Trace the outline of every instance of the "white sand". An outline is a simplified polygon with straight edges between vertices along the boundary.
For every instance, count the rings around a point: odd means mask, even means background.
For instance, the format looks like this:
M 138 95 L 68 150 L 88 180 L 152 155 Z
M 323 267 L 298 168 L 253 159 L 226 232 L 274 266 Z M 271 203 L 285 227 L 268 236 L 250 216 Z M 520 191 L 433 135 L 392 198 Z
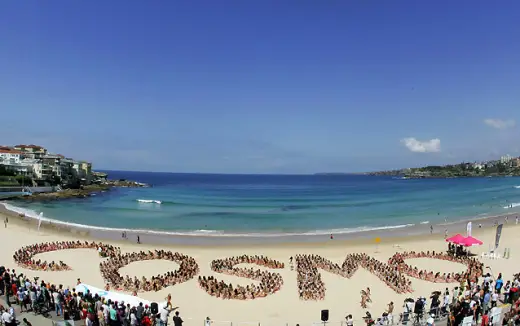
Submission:
M 280 291 L 265 298 L 246 301 L 220 299 L 211 296 L 199 288 L 196 278 L 185 283 L 156 292 L 139 293 L 140 298 L 162 302 L 168 293 L 172 293 L 174 306 L 180 306 L 180 312 L 186 321 L 186 325 L 202 325 L 204 319 L 208 316 L 215 321 L 215 325 L 246 324 L 282 325 L 289 324 L 309 325 L 320 320 L 320 309 L 330 309 L 330 324 L 338 324 L 350 312 L 358 323 L 366 310 L 360 308 L 360 290 L 371 287 L 373 300 L 368 309 L 374 317 L 380 315 L 391 300 L 396 306 L 395 313 L 400 313 L 403 300 L 407 297 L 428 296 L 434 290 L 441 290 L 448 286 L 450 290 L 458 284 L 436 284 L 412 278 L 413 294 L 399 295 L 385 285 L 375 276 L 361 268 L 350 280 L 322 271 L 320 272 L 327 288 L 325 301 L 300 301 L 296 285 L 296 271 L 290 271 L 288 258 L 299 253 L 318 254 L 341 264 L 347 253 L 364 252 L 384 262 L 398 250 L 392 245 L 399 243 L 403 247 L 399 251 L 409 250 L 422 251 L 432 250 L 445 251 L 447 247 L 442 235 L 435 235 L 395 239 L 383 239 L 377 251 L 374 244 L 367 242 L 354 244 L 332 240 L 321 244 L 292 244 L 284 245 L 220 247 L 162 247 L 113 242 L 126 252 L 161 248 L 181 252 L 195 258 L 200 266 L 200 276 L 213 276 L 235 284 L 250 284 L 252 280 L 213 273 L 208 266 L 212 259 L 244 254 L 253 255 L 262 255 L 285 262 L 287 266 L 284 270 L 275 270 L 282 274 L 285 283 Z M 51 241 L 76 240 L 70 233 L 60 234 L 53 231 L 44 231 L 40 233 L 24 224 L 11 222 L 7 229 L 0 227 L 2 246 L 0 253 L 0 264 L 46 281 L 73 287 L 78 277 L 85 283 L 101 288 L 105 285 L 98 268 L 100 259 L 95 250 L 81 249 L 40 254 L 36 258 L 66 262 L 74 270 L 62 272 L 39 272 L 22 269 L 13 262 L 12 253 L 24 245 Z M 506 280 L 511 278 L 513 273 L 520 271 L 520 260 L 514 248 L 520 248 L 520 237 L 515 235 L 520 230 L 518 226 L 508 225 L 502 232 L 501 248 L 512 248 L 510 260 L 485 260 L 486 265 L 491 266 L 496 275 L 502 271 Z M 176 263 L 165 261 L 149 261 L 133 263 L 121 269 L 121 273 L 139 277 L 157 275 L 178 267 Z M 446 273 L 463 271 L 465 266 L 450 262 L 421 258 L 408 261 L 420 268 Z M 472 251 L 479 254 L 494 242 L 495 228 L 474 230 L 474 236 L 484 241 L 484 246 L 474 247 Z

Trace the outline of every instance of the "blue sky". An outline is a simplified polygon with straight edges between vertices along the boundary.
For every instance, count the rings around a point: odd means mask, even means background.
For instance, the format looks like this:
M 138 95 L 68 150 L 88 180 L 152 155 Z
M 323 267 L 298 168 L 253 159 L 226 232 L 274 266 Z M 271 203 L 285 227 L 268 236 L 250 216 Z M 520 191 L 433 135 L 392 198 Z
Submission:
M 517 126 L 520 110 L 520 2 L 504 0 L 498 4 L 484 0 L 436 1 L 312 1 L 304 0 L 218 1 L 1 1 L 0 10 L 0 103 L 1 113 L 0 144 L 35 143 L 62 154 L 92 161 L 96 168 L 150 171 L 248 173 L 309 173 L 327 171 L 352 172 L 484 159 L 505 154 L 520 155 L 520 133 Z

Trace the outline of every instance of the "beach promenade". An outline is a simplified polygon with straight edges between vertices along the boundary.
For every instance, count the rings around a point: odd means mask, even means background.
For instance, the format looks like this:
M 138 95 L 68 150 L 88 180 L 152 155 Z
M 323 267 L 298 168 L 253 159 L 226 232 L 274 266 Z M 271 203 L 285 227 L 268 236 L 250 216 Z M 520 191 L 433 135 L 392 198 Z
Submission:
M 138 291 L 138 297 L 149 301 L 162 302 L 171 293 L 173 306 L 178 306 L 185 325 L 201 325 L 206 317 L 210 317 L 216 325 L 259 325 L 309 325 L 320 322 L 321 309 L 329 309 L 329 324 L 340 325 L 350 313 L 358 325 L 367 310 L 374 316 L 380 316 L 392 300 L 395 305 L 394 315 L 401 313 L 404 299 L 424 296 L 428 298 L 432 291 L 452 290 L 459 283 L 436 283 L 407 276 L 406 280 L 410 282 L 411 293 L 400 293 L 383 282 L 381 275 L 360 267 L 347 277 L 319 269 L 320 279 L 325 287 L 323 300 L 302 300 L 299 285 L 296 261 L 290 262 L 290 257 L 301 255 L 317 255 L 340 266 L 348 254 L 365 254 L 378 261 L 386 264 L 396 252 L 425 251 L 445 252 L 447 248 L 443 232 L 434 234 L 395 238 L 382 238 L 378 246 L 373 239 L 336 240 L 326 239 L 322 242 L 280 244 L 276 243 L 213 246 L 138 244 L 134 239 L 102 240 L 104 244 L 120 247 L 121 253 L 160 250 L 176 252 L 193 258 L 199 268 L 194 277 L 173 286 L 167 286 L 155 291 Z M 36 255 L 33 259 L 67 263 L 68 270 L 56 271 L 38 271 L 21 267 L 13 260 L 13 254 L 22 247 L 35 244 L 59 241 L 97 241 L 84 235 L 58 231 L 44 226 L 38 233 L 34 223 L 25 223 L 11 215 L 6 228 L 2 223 L 0 230 L 2 248 L 0 255 L 0 264 L 32 278 L 36 276 L 41 280 L 73 288 L 80 278 L 83 283 L 103 289 L 107 283 L 100 271 L 101 258 L 96 250 L 87 248 L 59 250 Z M 278 273 L 283 282 L 264 297 L 244 300 L 223 298 L 208 294 L 199 284 L 198 277 L 213 277 L 235 286 L 262 283 L 262 279 L 255 281 L 227 273 L 216 272 L 212 265 L 213 260 L 229 258 L 243 255 L 253 256 L 258 255 L 283 264 L 283 268 L 267 268 L 263 266 L 244 264 L 234 265 L 234 268 L 252 268 Z M 504 225 L 499 249 L 511 248 L 510 259 L 481 259 L 480 255 L 495 239 L 495 228 L 491 219 L 483 221 L 481 229 L 474 225 L 473 235 L 484 242 L 483 246 L 470 248 L 484 265 L 484 272 L 502 273 L 504 280 L 512 279 L 514 274 L 520 271 L 520 261 L 517 250 L 520 246 L 520 239 L 517 235 L 520 228 L 513 219 L 509 219 L 509 224 Z M 120 275 L 141 279 L 144 275 L 148 278 L 179 269 L 179 262 L 155 259 L 130 263 L 118 270 Z M 450 274 L 461 273 L 468 268 L 463 264 L 446 260 L 427 258 L 406 259 L 406 263 L 421 270 Z M 365 309 L 360 306 L 361 292 L 370 288 L 371 300 Z M 450 229 L 450 235 L 457 233 L 465 234 L 465 228 Z

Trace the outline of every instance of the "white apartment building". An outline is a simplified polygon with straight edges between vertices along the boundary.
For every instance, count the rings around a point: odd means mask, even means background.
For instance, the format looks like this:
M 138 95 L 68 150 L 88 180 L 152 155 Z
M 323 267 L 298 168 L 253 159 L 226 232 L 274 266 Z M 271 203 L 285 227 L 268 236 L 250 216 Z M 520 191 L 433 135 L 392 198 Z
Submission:
M 7 169 L 16 173 L 17 174 L 22 175 L 31 176 L 39 180 L 42 176 L 42 164 L 38 160 L 32 159 L 24 159 L 17 162 L 10 162 L 4 161 L 0 163 L 2 165 Z
M 5 163 L 3 164 L 20 163 L 22 152 L 18 151 L 10 150 L 2 150 L 4 149 L 0 150 L 0 164 Z
M 42 177 L 42 173 L 43 165 L 40 160 L 34 159 L 25 159 L 21 161 L 21 164 L 28 166 L 33 175 L 35 179 L 41 179 Z
M 503 164 L 506 164 L 512 161 L 513 158 L 509 155 L 507 155 L 509 154 L 505 155 L 500 158 L 500 162 Z

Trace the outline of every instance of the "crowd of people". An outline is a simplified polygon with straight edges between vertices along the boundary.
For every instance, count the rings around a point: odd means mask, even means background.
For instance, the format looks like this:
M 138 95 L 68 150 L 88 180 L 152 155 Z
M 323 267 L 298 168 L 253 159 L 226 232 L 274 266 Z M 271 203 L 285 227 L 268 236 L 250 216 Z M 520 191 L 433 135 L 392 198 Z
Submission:
M 297 281 L 300 300 L 323 300 L 325 297 L 325 292 L 326 288 L 318 269 L 322 269 L 329 272 L 349 279 L 357 270 L 360 266 L 374 274 L 397 293 L 405 293 L 411 291 L 411 282 L 396 270 L 392 268 L 387 264 L 365 254 L 348 254 L 341 266 L 318 255 L 296 255 L 296 261 Z
M 458 256 L 433 251 L 419 252 L 410 251 L 394 254 L 386 264 L 364 254 L 348 254 L 341 265 L 317 255 L 299 255 L 295 257 L 299 293 L 302 300 L 324 300 L 326 288 L 318 268 L 349 279 L 360 266 L 376 275 L 398 293 L 411 292 L 411 284 L 406 275 L 436 283 L 458 283 L 451 292 L 448 288 L 443 292 L 433 292 L 429 298 L 420 297 L 416 300 L 409 298 L 403 303 L 403 312 L 399 314 L 399 322 L 405 322 L 413 318 L 418 321 L 427 318 L 426 325 L 433 326 L 434 320 L 447 316 L 449 326 L 460 326 L 464 320 L 471 317 L 474 323 L 480 323 L 484 326 L 491 325 L 493 318 L 497 318 L 496 309 L 502 303 L 512 304 L 511 311 L 501 315 L 504 325 L 520 325 L 520 274 L 516 274 L 512 280 L 504 281 L 501 273 L 496 279 L 491 273 L 484 274 L 484 265 L 477 259 L 466 255 Z M 34 260 L 35 254 L 65 249 L 88 248 L 97 249 L 100 255 L 108 258 L 100 263 L 101 274 L 110 286 L 125 291 L 153 291 L 189 280 L 199 273 L 199 268 L 196 260 L 183 254 L 160 250 L 122 254 L 118 247 L 92 242 L 69 241 L 38 244 L 23 247 L 13 255 L 14 261 L 26 269 L 57 271 L 71 269 L 65 263 Z M 151 325 L 162 315 L 143 304 L 133 307 L 123 302 L 114 302 L 89 293 L 82 293 L 73 288 L 50 284 L 36 277 L 32 279 L 14 270 L 0 268 L 0 292 L 6 296 L 6 307 L 0 305 L 2 320 L 7 326 L 14 325 L 15 318 L 12 304 L 19 304 L 21 311 L 32 311 L 36 313 L 52 310 L 66 319 L 84 319 L 86 325 Z M 262 256 L 243 255 L 224 259 L 212 260 L 211 269 L 218 273 L 249 278 L 260 282 L 246 286 L 227 284 L 211 276 L 198 278 L 200 287 L 213 296 L 225 299 L 236 299 L 243 300 L 264 297 L 280 290 L 284 280 L 280 274 L 264 270 L 236 266 L 242 264 L 254 264 L 271 269 L 284 269 L 284 263 Z M 120 268 L 133 262 L 154 259 L 176 261 L 180 266 L 179 270 L 155 276 L 150 279 L 123 277 L 119 272 Z M 443 273 L 420 270 L 404 262 L 412 258 L 432 258 L 461 263 L 467 266 L 467 270 L 459 273 Z M 392 301 L 388 309 L 376 321 L 381 326 L 394 320 L 393 312 L 394 306 Z M 367 308 L 367 302 L 371 302 L 370 288 L 361 291 L 363 308 Z M 174 309 L 169 298 L 165 310 L 167 314 Z M 375 320 L 370 324 L 371 316 L 368 312 L 365 321 L 369 325 L 377 324 Z M 346 324 L 352 326 L 352 316 L 348 315 Z M 293 266 L 292 256 L 289 263 Z
M 455 288 L 453 292 L 452 305 L 450 308 L 449 325 L 460 325 L 465 317 L 471 317 L 475 323 L 481 321 L 483 325 L 498 322 L 490 320 L 496 316 L 495 309 L 502 303 L 512 304 L 510 312 L 504 315 L 503 325 L 510 323 L 520 325 L 519 307 L 520 303 L 519 297 L 520 283 L 520 275 L 516 274 L 513 280 L 504 282 L 501 272 L 496 279 L 489 272 L 481 277 L 469 278 L 462 282 L 460 286 Z M 445 295 L 449 297 L 449 292 L 447 288 Z
M 107 283 L 107 290 L 111 287 L 121 291 L 135 292 L 158 291 L 162 288 L 185 282 L 193 278 L 199 271 L 199 267 L 195 259 L 189 256 L 176 252 L 161 250 L 144 251 L 113 255 L 108 259 L 100 263 L 101 274 Z M 140 280 L 136 277 L 130 278 L 127 274 L 125 278 L 119 273 L 119 269 L 133 262 L 142 261 L 148 260 L 167 260 L 175 262 L 180 265 L 179 269 L 154 276 L 148 279 L 143 276 Z
M 465 249 L 462 245 L 457 245 L 452 243 L 448 243 L 448 249 L 447 253 L 452 256 L 457 256 L 455 257 L 463 256 L 467 256 L 469 255 L 469 251 Z
M 69 270 L 72 268 L 62 261 L 56 262 L 53 261 L 49 262 L 38 259 L 38 260 L 33 259 L 34 256 L 38 254 L 55 251 L 69 249 L 78 249 L 82 248 L 98 250 L 99 254 L 104 257 L 108 256 L 108 257 L 120 254 L 120 248 L 111 245 L 100 243 L 83 241 L 85 242 L 77 241 L 57 241 L 53 242 L 49 242 L 31 245 L 23 247 L 15 252 L 13 256 L 14 261 L 23 268 L 34 270 L 53 271 L 58 271 Z
M 108 259 L 100 263 L 100 269 L 103 277 L 107 284 L 105 288 L 107 290 L 111 287 L 119 290 L 131 292 L 135 294 L 140 291 L 157 291 L 165 287 L 185 282 L 197 275 L 199 271 L 198 265 L 194 258 L 175 252 L 160 250 L 135 252 L 122 254 L 120 248 L 106 244 L 93 242 L 69 241 L 64 241 L 60 242 L 51 242 L 31 245 L 23 247 L 15 252 L 13 256 L 14 261 L 21 267 L 33 270 L 56 271 L 71 270 L 71 267 L 62 261 L 57 263 L 53 261 L 49 262 L 41 260 L 36 260 L 32 258 L 38 254 L 60 250 L 85 248 L 88 249 L 96 249 L 100 256 Z M 120 276 L 119 269 L 133 262 L 149 260 L 155 260 L 153 259 L 174 261 L 180 265 L 180 269 L 173 271 L 169 271 L 161 275 L 152 276 L 150 279 L 143 277 L 139 280 L 137 277 L 131 278 L 127 275 L 126 277 Z
M 396 271 L 410 276 L 416 278 L 432 282 L 441 283 L 460 282 L 460 280 L 473 279 L 480 277 L 483 273 L 484 264 L 474 258 L 469 256 L 457 256 L 435 251 L 419 252 L 411 251 L 409 252 L 403 252 L 394 254 L 389 260 L 389 264 Z M 463 264 L 467 266 L 467 270 L 459 273 L 444 273 L 424 270 L 420 270 L 416 267 L 410 265 L 405 262 L 406 259 L 411 259 L 414 258 L 428 258 L 444 260 Z
M 21 274 L 17 274 L 15 270 L 6 269 L 0 272 L 1 283 L 0 292 L 6 296 L 6 307 L 0 304 L 0 313 L 2 313 L 2 321 L 6 326 L 17 325 L 16 315 L 13 308 L 13 304 L 20 305 L 20 312 L 29 311 L 42 314 L 47 314 L 51 311 L 55 312 L 57 316 L 61 316 L 66 320 L 83 320 L 86 326 L 150 326 L 155 325 L 157 321 L 165 325 L 164 316 L 168 317 L 170 311 L 177 308 L 162 307 L 159 311 L 153 311 L 152 307 L 141 303 L 135 307 L 127 303 L 108 300 L 95 294 L 79 292 L 72 288 L 51 284 L 37 278 L 32 280 Z M 180 318 L 177 311 L 176 318 Z M 23 325 L 31 324 L 27 322 Z
M 230 275 L 244 277 L 254 280 L 259 281 L 258 285 L 253 283 L 246 286 L 227 284 L 223 281 L 211 276 L 205 277 L 198 276 L 199 286 L 210 295 L 224 299 L 236 299 L 243 300 L 259 298 L 277 292 L 283 285 L 283 277 L 278 273 L 252 268 L 241 268 L 235 266 L 241 264 L 254 264 L 272 269 L 284 269 L 284 263 L 261 256 L 255 256 L 243 255 L 229 258 L 213 260 L 211 264 L 211 269 L 215 272 Z
M 501 273 L 496 279 L 490 272 L 480 277 L 461 279 L 451 291 L 448 287 L 443 291 L 434 291 L 428 298 L 421 296 L 416 299 L 406 298 L 403 303 L 401 313 L 394 313 L 395 307 L 393 302 L 389 303 L 387 309 L 378 317 L 372 317 L 371 313 L 367 311 L 363 319 L 367 326 L 403 325 L 407 324 L 433 326 L 438 323 L 445 323 L 449 326 L 474 325 L 491 326 L 489 325 L 520 326 L 520 274 L 516 274 L 513 280 L 504 281 Z M 346 326 L 353 326 L 353 318 L 351 314 L 346 317 Z M 370 300 L 370 288 L 361 293 Z M 510 304 L 505 306 L 499 307 L 503 304 Z

